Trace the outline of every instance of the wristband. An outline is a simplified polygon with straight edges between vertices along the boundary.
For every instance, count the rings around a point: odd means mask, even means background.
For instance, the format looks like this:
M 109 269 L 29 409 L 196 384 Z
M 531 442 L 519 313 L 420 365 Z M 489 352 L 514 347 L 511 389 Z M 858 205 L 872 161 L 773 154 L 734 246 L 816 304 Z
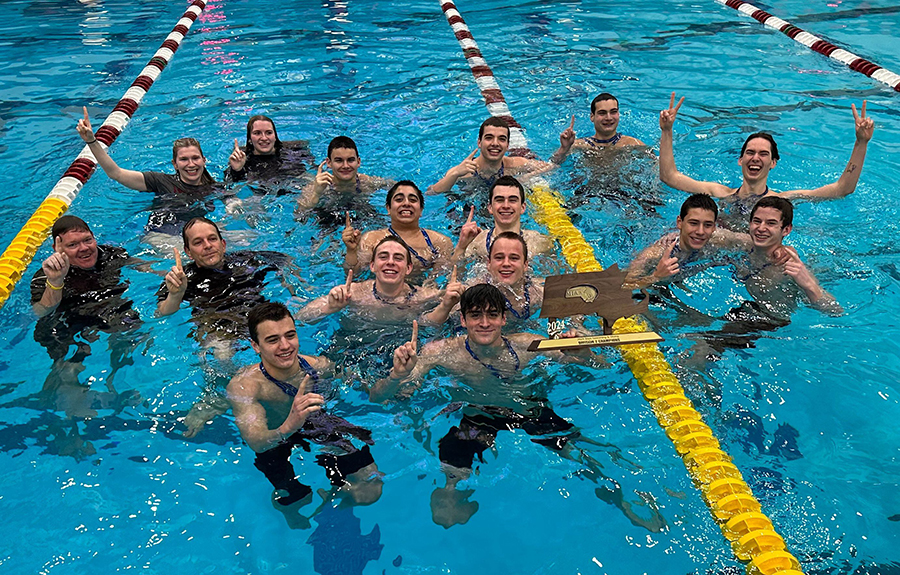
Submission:
M 97 142 L 97 140 L 95 137 L 92 141 L 88 142 L 85 143 L 88 145 L 90 145 Z
M 57 286 L 53 285 L 47 278 L 46 282 L 46 286 L 52 290 L 57 291 L 62 290 L 64 286 L 64 285 Z

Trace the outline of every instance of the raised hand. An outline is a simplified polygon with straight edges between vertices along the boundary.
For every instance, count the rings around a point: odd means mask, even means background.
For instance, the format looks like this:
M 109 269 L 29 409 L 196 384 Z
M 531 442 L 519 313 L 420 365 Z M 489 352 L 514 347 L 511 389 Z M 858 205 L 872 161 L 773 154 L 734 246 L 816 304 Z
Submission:
M 677 258 L 672 256 L 672 253 L 679 240 L 676 238 L 670 242 L 659 262 L 653 274 L 657 279 L 663 279 L 677 274 L 680 270 Z
M 478 152 L 479 148 L 476 148 L 458 165 L 451 169 L 452 175 L 457 178 L 471 177 L 477 172 L 477 165 L 475 159 L 475 157 Z
M 333 175 L 325 170 L 327 160 L 323 160 L 318 167 L 315 179 L 315 190 L 319 193 L 323 192 L 325 189 L 334 185 L 334 179 Z
M 325 403 L 325 399 L 322 395 L 308 392 L 312 381 L 309 375 L 306 375 L 301 382 L 296 395 L 292 403 L 290 412 L 284 423 L 277 429 L 284 435 L 290 435 L 302 428 L 309 416 L 316 411 L 320 410 Z
M 576 139 L 576 133 L 574 130 L 575 117 L 576 116 L 572 115 L 571 120 L 569 127 L 560 134 L 560 145 L 563 149 L 567 150 L 571 148 L 574 143 Z
M 785 274 L 793 278 L 799 286 L 805 288 L 815 281 L 802 261 L 796 251 L 784 249 L 788 254 L 785 262 L 783 263 L 782 268 Z
M 867 142 L 872 138 L 874 130 L 874 121 L 870 118 L 866 117 L 866 107 L 867 103 L 864 99 L 859 115 L 856 110 L 855 104 L 851 104 L 851 109 L 855 122 L 856 139 L 863 142 Z
M 245 165 L 247 157 L 245 152 L 240 147 L 238 140 L 234 139 L 234 148 L 229 158 L 229 165 L 233 171 L 241 171 Z
M 482 231 L 478 225 L 474 220 L 474 204 L 470 209 L 470 211 L 467 220 L 460 230 L 458 244 L 464 248 L 468 246 Z
M 83 118 L 78 121 L 76 129 L 82 139 L 87 143 L 92 143 L 96 140 L 89 118 L 88 112 L 85 105 L 83 108 Z
M 460 300 L 462 295 L 466 288 L 458 280 L 458 267 L 454 265 L 451 272 L 447 285 L 442 296 L 441 304 L 451 308 L 457 304 Z
M 676 92 L 672 92 L 670 99 L 669 108 L 660 112 L 659 123 L 661 130 L 672 130 L 679 109 L 685 99 L 682 95 L 676 106 L 675 101 Z
M 351 299 L 351 291 L 353 276 L 353 271 L 352 269 L 348 271 L 346 282 L 347 283 L 336 286 L 329 291 L 328 296 L 328 306 L 331 310 L 336 311 L 342 309 L 348 305 Z
M 53 286 L 57 288 L 61 287 L 70 268 L 70 264 L 68 256 L 62 249 L 61 239 L 57 236 L 54 242 L 54 251 L 42 264 L 42 269 L 48 282 Z
M 346 218 L 345 227 L 342 233 L 342 240 L 349 252 L 358 250 L 361 236 L 361 232 L 353 227 L 352 224 L 349 211 L 345 213 Z
M 783 267 L 791 258 L 792 254 L 796 255 L 796 251 L 794 249 L 787 246 L 781 246 L 772 251 L 771 256 L 770 255 L 773 264 Z
M 175 264 L 165 276 L 165 282 L 170 295 L 183 295 L 187 286 L 187 282 L 182 263 L 181 255 L 177 247 L 173 247 L 173 251 L 175 260 Z
M 412 335 L 410 340 L 395 350 L 393 358 L 393 367 L 391 373 L 392 377 L 396 379 L 402 379 L 408 376 L 414 368 L 417 362 L 417 350 L 418 324 L 415 319 L 412 324 Z

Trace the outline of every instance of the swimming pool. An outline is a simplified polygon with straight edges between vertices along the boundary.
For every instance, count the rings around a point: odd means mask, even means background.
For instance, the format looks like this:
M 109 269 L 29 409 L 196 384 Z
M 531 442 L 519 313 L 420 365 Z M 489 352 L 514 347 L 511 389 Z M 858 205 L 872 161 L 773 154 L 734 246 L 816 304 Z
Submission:
M 895 93 L 714 2 L 658 4 L 642 2 L 460 5 L 517 118 L 541 157 L 551 154 L 570 114 L 577 114 L 576 130 L 587 131 L 586 102 L 602 89 L 618 94 L 623 110 L 622 130 L 651 143 L 658 138 L 657 115 L 672 89 L 688 97 L 676 127 L 676 157 L 683 172 L 723 181 L 736 177 L 736 156 L 744 133 L 768 128 L 780 139 L 782 158 L 771 179 L 779 189 L 813 186 L 843 170 L 853 138 L 849 102 L 867 98 L 877 126 L 858 190 L 846 200 L 799 206 L 791 240 L 848 312 L 838 319 L 801 309 L 790 325 L 708 366 L 690 364 L 688 329 L 671 329 L 662 349 L 807 572 L 896 573 L 900 503 L 897 493 L 897 305 L 898 166 L 889 153 L 900 141 Z M 3 465 L 1 563 L 7 573 L 150 570 L 353 573 L 509 572 L 562 573 L 724 572 L 739 566 L 623 364 L 601 372 L 566 370 L 549 397 L 561 415 L 621 450 L 633 466 L 596 454 L 633 500 L 636 490 L 654 495 L 670 528 L 659 535 L 633 526 L 618 510 L 596 499 L 592 482 L 574 477 L 579 467 L 531 444 L 522 434 L 499 435 L 497 451 L 470 482 L 482 507 L 469 523 L 446 531 L 430 522 L 427 498 L 443 479 L 431 450 L 450 425 L 433 396 L 414 402 L 428 428 L 367 403 L 347 388 L 340 409 L 375 432 L 374 456 L 387 475 L 384 496 L 373 506 L 323 513 L 308 531 L 289 531 L 268 502 L 270 490 L 228 418 L 221 418 L 194 441 L 183 441 L 174 419 L 190 406 L 204 384 L 184 313 L 165 320 L 148 319 L 144 331 L 152 336 L 115 378 L 118 389 L 137 388 L 148 404 L 78 424 L 97 452 L 78 460 L 58 453 L 76 446 L 48 438 L 66 427 L 53 412 L 20 405 L 40 388 L 50 361 L 33 339 L 23 283 L 0 314 L 7 350 L 3 357 L 0 439 Z M 348 132 L 360 144 L 364 172 L 431 183 L 471 150 L 477 125 L 488 114 L 436 2 L 299 5 L 250 1 L 211 3 L 111 151 L 124 167 L 167 170 L 170 141 L 187 133 L 199 137 L 211 162 L 220 168 L 249 114 L 263 112 L 275 117 L 282 138 L 309 139 L 318 158 L 332 135 Z M 105 116 L 183 11 L 149 2 L 11 3 L 0 49 L 7 71 L 2 82 L 2 237 L 5 246 L 81 147 L 73 126 L 85 102 L 95 118 Z M 629 199 L 593 198 L 583 182 L 591 168 L 571 161 L 547 179 L 571 199 L 576 223 L 592 239 L 600 262 L 622 264 L 671 223 L 684 196 L 654 184 L 651 161 L 637 159 L 620 186 L 661 202 L 653 216 Z M 821 5 L 791 2 L 764 8 L 896 71 L 900 67 L 889 40 L 898 18 L 888 3 Z M 90 221 L 100 239 L 153 258 L 139 240 L 149 201 L 96 174 L 70 211 Z M 312 225 L 293 227 L 292 205 L 282 198 L 265 198 L 250 246 L 301 255 L 319 231 Z M 730 308 L 742 295 L 725 272 L 697 278 L 685 300 L 714 315 Z M 317 295 L 342 278 L 335 265 L 305 265 L 301 295 Z M 151 318 L 158 278 L 130 271 L 131 294 L 144 318 Z M 102 387 L 109 361 L 98 345 L 81 376 Z M 448 208 L 429 197 L 424 220 L 442 230 Z M 332 234 L 319 241 L 316 255 L 327 261 L 338 253 L 339 239 Z M 310 330 L 301 351 L 314 353 L 328 335 Z M 234 230 L 252 226 L 228 219 L 220 205 L 215 215 Z M 800 457 L 788 447 L 793 428 Z M 271 288 L 273 298 L 288 298 L 280 287 Z M 619 176 L 593 173 L 615 185 Z

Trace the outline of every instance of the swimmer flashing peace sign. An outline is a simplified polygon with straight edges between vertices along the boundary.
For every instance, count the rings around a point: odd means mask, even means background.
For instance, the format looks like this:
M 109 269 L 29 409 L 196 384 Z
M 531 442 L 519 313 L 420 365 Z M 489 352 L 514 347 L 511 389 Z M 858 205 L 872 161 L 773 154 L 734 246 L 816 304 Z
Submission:
M 698 193 L 720 198 L 728 198 L 731 203 L 741 203 L 739 217 L 746 225 L 746 218 L 753 205 L 760 197 L 776 194 L 768 188 L 767 181 L 770 170 L 775 167 L 779 158 L 778 148 L 772 135 L 762 132 L 752 134 L 744 141 L 738 161 L 742 171 L 742 184 L 735 189 L 719 183 L 695 180 L 677 170 L 673 152 L 673 126 L 679 110 L 684 101 L 684 96 L 675 104 L 675 93 L 673 92 L 667 109 L 661 111 L 659 121 L 661 131 L 660 146 L 660 179 L 668 186 L 689 193 Z M 863 101 L 861 110 L 858 114 L 855 104 L 851 104 L 851 110 L 854 118 L 856 139 L 847 166 L 837 181 L 809 190 L 788 190 L 777 194 L 785 199 L 810 199 L 819 200 L 840 198 L 851 194 L 856 188 L 865 158 L 868 144 L 874 133 L 874 121 L 866 115 L 866 101 Z

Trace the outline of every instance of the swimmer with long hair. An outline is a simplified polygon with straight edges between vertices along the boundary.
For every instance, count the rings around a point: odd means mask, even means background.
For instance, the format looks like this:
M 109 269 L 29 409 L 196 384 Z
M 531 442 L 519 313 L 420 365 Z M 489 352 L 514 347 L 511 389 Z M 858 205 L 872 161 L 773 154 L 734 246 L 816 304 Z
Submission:
M 279 139 L 274 120 L 264 115 L 254 115 L 248 119 L 246 130 L 246 141 L 244 146 L 240 146 L 237 139 L 234 140 L 234 148 L 229 157 L 229 166 L 225 173 L 226 181 L 238 182 L 247 179 L 268 179 L 279 175 L 294 176 L 301 175 L 307 172 L 307 164 L 314 162 L 307 143 L 301 140 L 284 142 Z

